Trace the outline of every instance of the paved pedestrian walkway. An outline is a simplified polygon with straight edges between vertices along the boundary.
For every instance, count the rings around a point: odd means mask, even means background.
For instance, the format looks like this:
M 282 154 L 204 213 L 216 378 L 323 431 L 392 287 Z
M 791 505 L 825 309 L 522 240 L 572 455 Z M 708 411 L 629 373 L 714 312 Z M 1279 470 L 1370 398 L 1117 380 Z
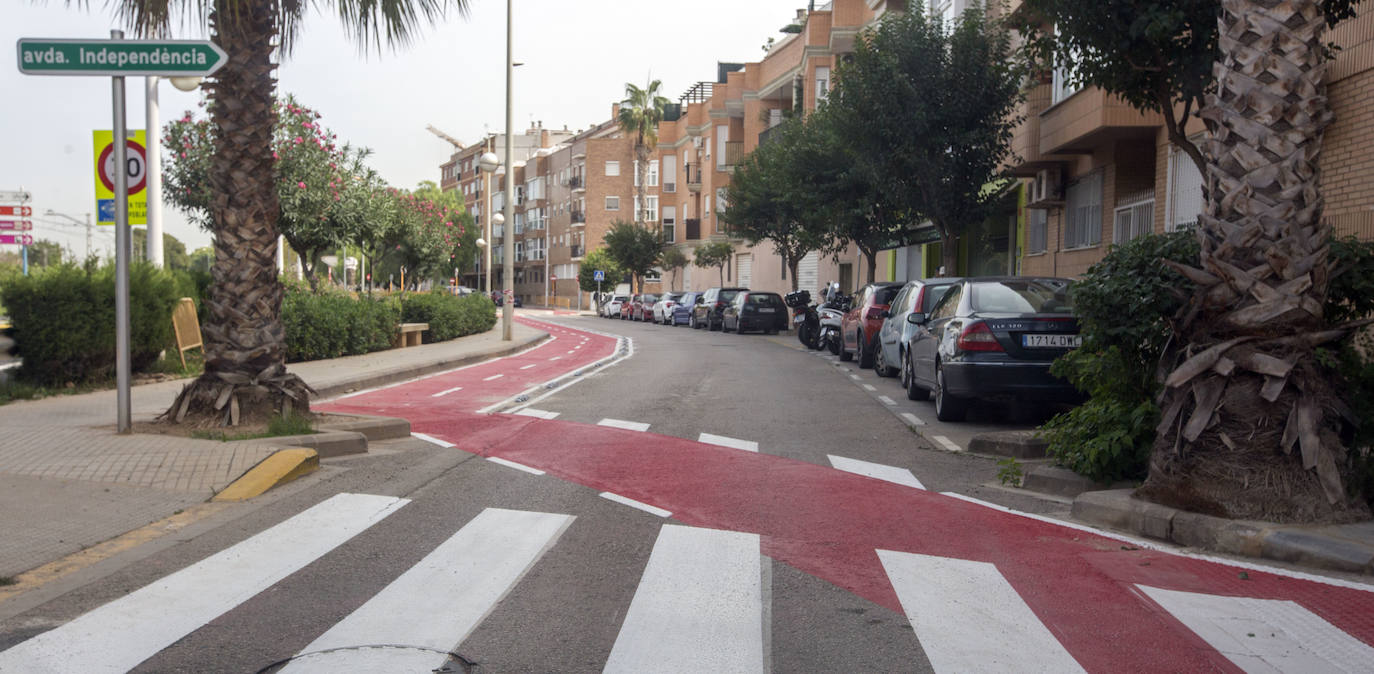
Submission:
M 55 397 L 0 406 L 0 513 L 0 578 L 10 577 L 168 516 L 211 497 L 279 448 L 267 439 L 259 442 L 225 442 L 146 434 L 117 435 L 115 390 Z M 545 332 L 515 323 L 512 342 L 503 342 L 499 323 L 492 331 L 445 342 L 328 360 L 291 364 L 289 368 L 327 398 L 354 390 L 395 382 L 520 350 L 545 337 Z M 136 386 L 130 394 L 134 422 L 150 421 L 169 407 L 188 379 Z

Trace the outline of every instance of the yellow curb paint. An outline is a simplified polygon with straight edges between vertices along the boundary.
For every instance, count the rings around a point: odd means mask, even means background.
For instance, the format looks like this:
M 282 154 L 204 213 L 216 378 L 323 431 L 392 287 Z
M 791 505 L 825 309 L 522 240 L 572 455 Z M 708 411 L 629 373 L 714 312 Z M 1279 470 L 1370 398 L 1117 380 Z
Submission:
M 234 482 L 214 496 L 213 501 L 226 502 L 243 501 L 257 496 L 276 486 L 290 481 L 319 469 L 319 456 L 317 450 L 301 448 L 279 450 L 260 462 Z
M 14 578 L 15 584 L 8 586 L 0 587 L 0 602 L 42 586 L 150 541 L 181 530 L 187 526 L 227 508 L 228 504 L 204 503 L 189 507 L 178 513 L 85 549 L 81 551 L 23 573 Z

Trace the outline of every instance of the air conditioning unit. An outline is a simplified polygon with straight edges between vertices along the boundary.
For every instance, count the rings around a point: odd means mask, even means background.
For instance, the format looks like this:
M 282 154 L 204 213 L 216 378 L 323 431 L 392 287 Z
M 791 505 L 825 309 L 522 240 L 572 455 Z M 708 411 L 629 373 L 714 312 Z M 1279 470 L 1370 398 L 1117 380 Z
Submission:
M 1058 168 L 1039 170 L 1030 186 L 1027 207 L 1044 207 L 1062 204 L 1062 186 L 1061 173 Z

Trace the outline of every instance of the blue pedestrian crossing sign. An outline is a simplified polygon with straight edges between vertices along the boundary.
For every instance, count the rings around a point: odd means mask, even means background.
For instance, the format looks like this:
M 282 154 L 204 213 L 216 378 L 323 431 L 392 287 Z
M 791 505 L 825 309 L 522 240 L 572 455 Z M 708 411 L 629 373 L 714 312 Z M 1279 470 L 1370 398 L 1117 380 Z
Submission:
M 605 275 L 604 270 L 594 270 L 594 281 L 599 282 L 604 281 Z

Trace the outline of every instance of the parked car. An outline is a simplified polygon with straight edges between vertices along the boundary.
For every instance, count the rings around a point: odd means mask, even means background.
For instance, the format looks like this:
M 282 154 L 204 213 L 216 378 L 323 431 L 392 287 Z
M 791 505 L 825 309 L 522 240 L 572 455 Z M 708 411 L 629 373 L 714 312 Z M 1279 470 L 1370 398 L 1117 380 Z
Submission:
M 490 292 L 490 296 L 494 304 L 498 307 L 503 306 L 503 294 L 500 290 Z M 513 295 L 513 307 L 518 308 L 522 308 L 522 301 L 519 295 Z
M 874 369 L 880 376 L 889 377 L 901 373 L 903 388 L 907 388 L 909 381 L 909 372 L 903 368 L 906 345 L 918 327 L 905 319 L 914 311 L 928 314 L 943 295 L 959 279 L 944 277 L 910 281 L 903 286 L 884 315 L 884 320 L 878 334 L 877 347 L 874 351 Z
M 691 324 L 691 317 L 696 305 L 700 303 L 702 299 L 703 293 L 699 292 L 684 292 L 672 309 L 671 316 L 671 325 L 675 326 Z
M 632 315 L 632 320 L 647 322 L 653 320 L 653 306 L 658 300 L 659 296 L 656 294 L 643 294 L 638 296 L 633 302 Z
M 717 330 L 722 323 L 723 310 L 734 298 L 739 292 L 747 292 L 748 288 L 730 287 L 732 288 L 712 287 L 703 293 L 701 302 L 694 306 L 690 321 L 690 325 L 694 328 L 705 328 L 709 330 Z
M 771 335 L 788 328 L 788 316 L 785 304 L 779 294 L 770 292 L 749 291 L 738 293 L 722 313 L 722 330 L 726 332 L 735 331 L 741 334 L 747 330 L 757 330 Z
M 872 367 L 877 344 L 877 336 L 887 311 L 893 299 L 900 291 L 903 285 L 899 282 L 880 282 L 867 284 L 857 293 L 841 321 L 840 359 L 844 361 L 852 360 L 857 355 L 860 367 L 866 368 Z
M 628 296 L 630 297 L 621 304 L 619 318 L 622 320 L 628 320 L 632 317 L 635 303 L 641 297 L 637 294 Z
M 613 295 L 603 306 L 601 315 L 606 318 L 620 318 L 621 308 L 623 304 L 629 301 L 629 296 L 625 295 Z
M 662 295 L 652 308 L 652 319 L 654 323 L 666 325 L 671 323 L 672 313 L 673 307 L 676 306 L 678 299 L 682 297 L 683 293 L 679 292 L 670 292 Z
M 1010 277 L 965 278 L 955 283 L 929 313 L 913 312 L 906 319 L 919 327 L 907 347 L 910 382 L 908 397 L 920 400 L 933 393 L 937 418 L 942 421 L 961 421 L 972 400 L 1033 400 L 1039 402 L 1071 402 L 1081 400 L 1081 394 L 1067 381 L 1049 374 L 1050 364 L 1057 358 L 1082 343 L 1068 290 L 1071 282 L 1062 278 Z

